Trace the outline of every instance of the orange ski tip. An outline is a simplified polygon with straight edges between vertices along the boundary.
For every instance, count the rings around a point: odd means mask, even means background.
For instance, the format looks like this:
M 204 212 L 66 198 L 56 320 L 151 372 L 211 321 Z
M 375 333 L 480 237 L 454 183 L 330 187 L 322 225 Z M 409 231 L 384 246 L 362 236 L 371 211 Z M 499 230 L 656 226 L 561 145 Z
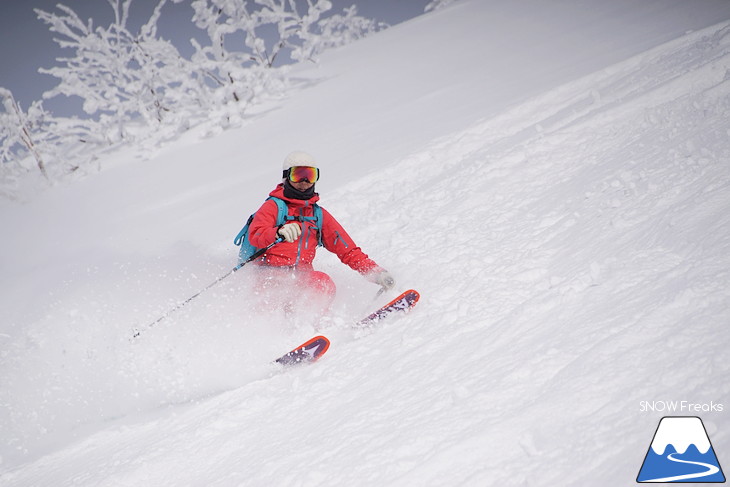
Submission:
M 420 293 L 417 291 L 413 289 L 409 289 L 411 290 L 406 291 L 406 293 L 412 293 L 415 295 L 415 299 L 417 302 L 420 297 Z
M 299 347 L 296 348 L 301 348 L 306 346 L 316 341 L 321 340 L 325 341 L 328 345 L 329 343 L 329 339 L 324 336 L 319 335 L 321 336 L 316 336 L 304 343 Z
M 390 302 L 384 306 L 382 307 L 387 307 L 392 305 L 396 303 L 398 301 L 404 298 L 406 295 L 411 294 L 415 295 L 415 300 L 414 298 L 413 304 L 415 304 L 420 298 L 420 293 L 413 289 L 408 289 L 410 290 L 405 291 L 395 298 Z
M 295 349 L 297 350 L 308 347 L 308 346 L 317 341 L 322 340 L 324 343 L 324 347 L 318 355 L 313 361 L 318 360 L 320 356 L 324 354 L 328 349 L 330 345 L 330 340 L 324 336 L 316 336 L 312 338 Z

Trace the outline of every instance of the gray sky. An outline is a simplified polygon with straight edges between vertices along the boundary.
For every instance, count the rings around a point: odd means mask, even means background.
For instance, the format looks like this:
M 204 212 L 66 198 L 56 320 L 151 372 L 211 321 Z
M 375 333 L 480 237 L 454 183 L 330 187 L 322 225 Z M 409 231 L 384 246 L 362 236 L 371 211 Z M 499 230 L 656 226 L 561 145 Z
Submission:
M 40 99 L 43 92 L 57 85 L 57 79 L 51 76 L 38 73 L 39 68 L 49 68 L 56 64 L 55 58 L 70 55 L 71 51 L 64 52 L 53 40 L 54 35 L 43 22 L 36 17 L 34 7 L 50 12 L 58 12 L 55 6 L 60 3 L 71 8 L 84 20 L 92 18 L 94 25 L 108 25 L 112 18 L 112 10 L 107 0 L 0 0 L 0 86 L 11 90 L 25 110 L 32 101 Z M 358 5 L 358 11 L 360 15 L 394 25 L 422 13 L 429 0 L 332 0 L 334 12 L 338 12 L 354 3 Z M 191 23 L 192 11 L 189 0 L 177 5 L 168 2 L 160 19 L 159 30 L 161 37 L 171 40 L 185 56 L 190 53 L 189 39 L 195 35 L 204 34 Z M 134 0 L 130 10 L 130 27 L 134 30 L 148 20 L 157 0 Z M 53 111 L 62 110 L 60 101 L 47 104 Z

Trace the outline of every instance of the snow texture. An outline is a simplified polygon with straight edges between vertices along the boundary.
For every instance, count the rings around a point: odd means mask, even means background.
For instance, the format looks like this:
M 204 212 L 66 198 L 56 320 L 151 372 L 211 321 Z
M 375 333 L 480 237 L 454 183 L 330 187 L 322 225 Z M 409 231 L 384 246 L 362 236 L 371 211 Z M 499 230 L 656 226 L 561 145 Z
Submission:
M 101 160 L 101 173 L 55 187 L 25 203 L 2 202 L 0 370 L 0 485 L 55 485 L 264 486 L 275 485 L 633 485 L 662 412 L 641 412 L 640 401 L 677 400 L 730 405 L 730 47 L 730 3 L 710 1 L 475 1 L 463 0 L 322 56 L 321 63 L 291 73 L 309 84 L 230 132 L 190 132 L 173 145 L 143 155 L 128 149 Z M 372 311 L 375 287 L 322 251 L 315 265 L 337 281 L 338 295 L 330 322 L 320 332 L 332 339 L 330 350 L 317 364 L 282 373 L 268 362 L 316 333 L 306 320 L 286 321 L 274 311 L 257 310 L 247 293 L 250 277 L 245 268 L 129 343 L 132 327 L 144 326 L 236 265 L 232 239 L 279 179 L 281 159 L 293 149 L 306 150 L 322 161 L 321 203 L 337 217 L 367 253 L 396 277 L 399 289 L 418 288 L 422 299 L 412 313 L 363 332 L 348 331 L 347 323 Z M 700 413 L 721 464 L 730 464 L 730 424 L 726 410 Z

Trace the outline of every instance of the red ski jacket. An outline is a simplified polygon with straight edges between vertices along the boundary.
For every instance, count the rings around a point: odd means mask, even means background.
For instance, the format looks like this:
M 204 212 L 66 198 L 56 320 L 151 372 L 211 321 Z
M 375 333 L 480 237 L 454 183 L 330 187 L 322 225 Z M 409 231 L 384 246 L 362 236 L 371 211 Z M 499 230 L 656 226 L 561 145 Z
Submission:
M 312 269 L 312 263 L 316 253 L 318 241 L 316 222 L 312 221 L 297 221 L 302 227 L 302 233 L 299 239 L 291 243 L 281 242 L 267 251 L 262 258 L 254 262 L 260 265 L 279 266 L 295 266 L 301 269 Z M 361 274 L 365 275 L 381 268 L 363 252 L 354 242 L 335 218 L 322 207 L 322 241 L 325 248 L 331 252 L 335 253 L 342 262 Z M 256 213 L 249 229 L 249 241 L 256 247 L 263 248 L 275 241 L 278 236 L 276 223 L 278 211 L 277 203 L 268 199 Z M 317 194 L 308 200 L 291 199 L 284 196 L 283 184 L 280 184 L 269 194 L 286 202 L 289 215 L 314 217 L 313 204 L 320 199 Z

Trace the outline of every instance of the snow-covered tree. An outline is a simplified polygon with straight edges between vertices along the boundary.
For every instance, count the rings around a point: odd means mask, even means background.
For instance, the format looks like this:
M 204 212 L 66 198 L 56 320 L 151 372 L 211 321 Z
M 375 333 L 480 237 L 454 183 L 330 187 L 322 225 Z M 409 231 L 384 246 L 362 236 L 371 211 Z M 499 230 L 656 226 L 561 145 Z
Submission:
M 282 86 L 282 73 L 275 68 L 289 63 L 315 59 L 317 55 L 328 48 L 340 46 L 376 30 L 384 25 L 358 16 L 354 7 L 345 10 L 344 15 L 324 15 L 333 8 L 329 0 L 309 0 L 305 2 L 292 0 L 195 0 L 191 3 L 195 13 L 193 19 L 196 26 L 206 31 L 211 43 L 205 47 L 194 41 L 195 53 L 193 61 L 200 69 L 200 73 L 221 89 L 225 99 L 252 101 L 261 93 L 271 93 L 274 88 Z
M 23 111 L 10 91 L 0 86 L 0 102 L 3 109 L 0 113 L 0 164 L 6 169 L 15 162 L 22 158 L 24 151 L 32 155 L 41 174 L 48 180 L 46 165 L 38 143 L 45 138 L 43 132 L 38 130 L 40 119 L 43 113 L 41 105 L 38 101 L 32 105 L 28 112 Z
M 364 37 L 385 27 L 387 25 L 357 15 L 357 7 L 354 5 L 345 9 L 343 14 L 337 14 L 306 24 L 297 32 L 296 41 L 291 43 L 292 49 L 291 58 L 297 61 L 316 61 L 318 55 L 329 49 L 342 46 Z
M 151 17 L 136 35 L 127 29 L 131 0 L 107 0 L 114 13 L 114 21 L 107 27 L 94 27 L 91 19 L 85 24 L 72 9 L 60 3 L 57 7 L 62 13 L 58 14 L 35 10 L 40 19 L 47 23 L 52 31 L 63 36 L 54 40 L 62 47 L 73 50 L 74 56 L 58 59 L 62 65 L 40 71 L 58 77 L 61 83 L 43 95 L 46 99 L 58 96 L 79 96 L 83 101 L 83 110 L 99 122 L 102 135 L 108 144 L 130 138 L 128 127 L 129 122 L 143 120 L 149 128 L 157 126 L 183 97 L 179 91 L 171 93 L 182 86 L 181 80 L 189 77 L 189 63 L 180 56 L 176 48 L 169 42 L 158 38 L 156 24 L 166 0 L 159 1 Z M 198 93 L 190 93 L 194 98 Z
M 302 29 L 306 29 L 331 7 L 329 0 L 307 0 L 307 10 L 303 17 L 298 11 L 294 0 L 193 0 L 192 5 L 195 12 L 193 19 L 196 26 L 206 31 L 212 44 L 205 48 L 205 53 L 212 59 L 223 61 L 233 57 L 241 66 L 255 65 L 272 68 L 280 53 L 290 46 L 290 39 Z M 230 39 L 236 35 L 242 38 L 243 44 L 234 45 Z

